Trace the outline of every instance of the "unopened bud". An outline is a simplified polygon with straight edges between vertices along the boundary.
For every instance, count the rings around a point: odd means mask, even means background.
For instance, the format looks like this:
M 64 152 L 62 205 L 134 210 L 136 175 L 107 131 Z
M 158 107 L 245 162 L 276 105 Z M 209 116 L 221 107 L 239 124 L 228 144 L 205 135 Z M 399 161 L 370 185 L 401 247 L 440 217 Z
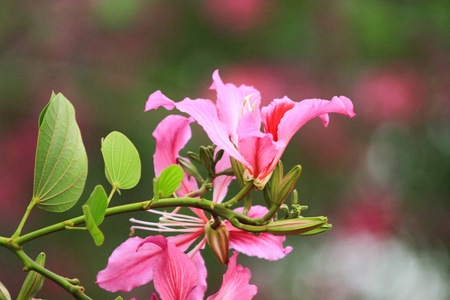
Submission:
M 222 149 L 220 149 L 220 151 L 219 149 L 215 155 L 214 164 L 215 162 L 215 164 L 221 160 L 224 154 L 224 150 Z
M 296 183 L 300 176 L 302 169 L 300 165 L 297 165 L 292 168 L 283 178 L 280 183 L 279 186 L 274 192 L 275 193 L 273 201 L 277 204 L 280 205 L 283 203 L 294 187 Z
M 305 236 L 314 235 L 330 230 L 332 227 L 332 225 L 327 223 L 328 224 L 325 224 L 320 227 L 310 231 L 303 233 L 297 234 L 300 236 Z
M 267 232 L 271 233 L 271 234 L 279 236 L 292 235 L 298 235 L 318 228 L 324 225 L 328 221 L 326 217 L 306 217 L 302 218 L 290 219 L 275 221 L 270 223 L 266 225 L 267 227 Z
M 244 180 L 243 175 L 246 169 L 245 168 L 242 163 L 238 161 L 232 157 L 230 157 L 231 165 L 237 180 L 240 186 L 243 187 L 245 184 Z
M 200 156 L 196 153 L 189 151 L 188 150 L 187 155 L 192 161 L 196 163 L 200 164 L 202 163 L 200 159 Z
M 34 271 L 29 271 L 29 272 L 23 284 L 19 294 L 17 298 L 19 300 L 25 300 L 32 299 L 37 292 L 42 288 L 44 280 L 44 278 L 41 274 Z M 44 266 L 45 262 L 45 253 L 41 252 L 38 256 L 36 260 L 36 263 L 41 266 Z
M 277 165 L 273 171 L 271 183 L 273 190 L 277 190 L 280 184 L 283 179 L 284 174 L 283 165 L 281 160 L 279 160 L 277 164 Z
M 11 300 L 11 296 L 10 296 L 9 292 L 4 285 L 0 282 L 0 299 L 3 300 Z
M 184 158 L 180 157 L 178 157 L 177 160 L 179 164 L 182 168 L 189 176 L 193 176 L 198 182 L 202 182 L 202 179 L 195 165 L 193 164 L 188 160 Z
M 213 161 L 214 152 L 211 153 L 211 149 L 210 146 L 206 147 L 204 146 L 200 146 L 199 151 L 199 155 L 202 166 L 203 165 L 209 169 Z
M 229 256 L 229 232 L 227 227 L 225 223 L 221 222 L 219 226 L 215 230 L 212 226 L 214 223 L 214 221 L 209 221 L 205 226 L 205 232 L 207 241 L 214 254 L 222 266 L 228 264 Z

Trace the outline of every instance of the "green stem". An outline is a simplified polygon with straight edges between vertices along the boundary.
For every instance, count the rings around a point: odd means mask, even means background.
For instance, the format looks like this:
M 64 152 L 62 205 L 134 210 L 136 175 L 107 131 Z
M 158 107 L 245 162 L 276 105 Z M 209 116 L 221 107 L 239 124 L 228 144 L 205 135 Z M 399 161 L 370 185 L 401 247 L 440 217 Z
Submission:
M 202 195 L 207 191 L 210 189 L 210 185 L 212 181 L 210 176 L 206 181 L 203 182 L 201 187 L 198 190 L 192 191 L 184 196 L 187 197 L 193 198 L 198 197 Z
M 256 225 L 258 226 L 253 225 L 243 224 L 239 222 L 237 218 L 234 217 L 229 219 L 230 223 L 235 227 L 239 229 L 240 229 L 251 232 L 259 233 L 267 231 L 267 226 L 265 225 Z
M 228 201 L 224 203 L 223 203 L 226 208 L 228 208 L 234 205 L 244 198 L 253 188 L 253 182 L 248 182 L 241 190 L 237 195 Z
M 255 219 L 255 221 L 262 224 L 263 223 L 271 219 L 279 209 L 280 205 L 275 204 L 273 205 L 272 205 L 269 211 L 262 217 L 258 219 Z
M 15 238 L 19 236 L 28 217 L 32 209 L 35 205 L 36 203 L 34 199 L 34 197 L 29 204 L 19 225 L 15 232 L 12 236 L 12 238 Z
M 35 262 L 29 257 L 21 250 L 13 250 L 17 257 L 22 261 L 24 266 L 24 270 L 29 271 L 34 271 L 41 274 L 49 279 L 53 281 L 62 287 L 77 299 L 89 300 L 91 298 L 84 294 L 84 287 L 78 285 L 74 285 L 64 278 L 57 274 L 41 266 Z
M 243 214 L 246 215 L 247 215 L 252 205 L 252 201 L 251 194 L 247 194 L 244 200 L 244 209 Z
M 117 186 L 115 185 L 113 185 L 113 187 L 109 196 L 107 200 L 108 206 L 114 194 L 117 190 Z
M 144 201 L 135 203 L 112 207 L 106 210 L 105 217 L 129 212 L 160 208 L 175 207 L 181 206 L 184 207 L 192 207 L 199 208 L 228 220 L 234 218 L 248 224 L 258 225 L 262 222 L 259 220 L 257 221 L 242 214 L 229 210 L 227 204 L 217 204 L 210 200 L 194 198 L 183 197 L 181 198 L 174 198 Z M 74 218 L 45 227 L 16 238 L 13 241 L 15 246 L 19 247 L 25 243 L 40 237 L 46 235 L 66 229 L 66 226 L 74 227 L 74 226 L 85 223 L 85 216 L 80 216 L 75 218 Z M 249 231 L 253 231 L 251 227 Z

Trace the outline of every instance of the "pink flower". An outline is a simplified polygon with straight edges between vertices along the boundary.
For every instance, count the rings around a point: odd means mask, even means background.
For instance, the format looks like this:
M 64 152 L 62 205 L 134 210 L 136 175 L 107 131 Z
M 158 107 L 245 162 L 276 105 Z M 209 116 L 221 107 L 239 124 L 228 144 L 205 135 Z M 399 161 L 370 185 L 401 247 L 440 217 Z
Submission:
M 161 248 L 148 243 L 143 244 L 138 252 L 136 248 L 146 240 L 134 236 L 115 249 L 108 261 L 108 266 L 97 274 L 97 282 L 102 288 L 114 292 L 120 290 L 127 291 L 147 283 L 154 279 L 154 269 L 157 258 L 161 252 Z M 210 220 L 201 209 L 192 209 L 196 216 L 185 215 L 177 212 L 162 212 L 154 210 L 149 211 L 161 215 L 161 223 L 148 222 L 131 219 L 131 221 L 139 225 L 132 226 L 132 229 L 139 229 L 160 232 L 184 233 L 179 235 L 167 238 L 170 242 L 184 252 L 189 249 L 188 256 L 199 261 L 197 265 L 201 265 L 199 251 L 206 244 L 205 227 Z M 158 125 L 153 134 L 156 140 L 155 163 L 155 174 L 169 165 L 175 163 L 179 152 L 189 140 L 191 133 L 189 126 L 190 119 L 181 116 L 169 115 Z M 229 247 L 248 255 L 271 260 L 276 260 L 284 257 L 291 251 L 292 247 L 283 248 L 284 237 L 277 236 L 267 233 L 263 233 L 258 236 L 236 228 L 226 221 L 229 231 Z M 214 189 L 213 200 L 217 203 L 221 202 L 226 194 L 228 186 L 232 178 L 228 176 L 218 176 L 213 183 Z M 266 214 L 268 210 L 260 206 L 253 206 L 247 216 L 251 218 L 259 218 Z M 216 165 L 216 172 L 226 169 L 230 166 L 229 158 L 225 153 L 223 157 Z M 194 185 L 186 176 L 183 182 L 183 189 L 179 195 L 187 194 Z M 204 284 L 196 286 L 198 293 L 204 293 L 206 289 L 206 278 Z M 199 239 L 195 246 L 190 247 Z
M 223 83 L 217 70 L 213 74 L 213 83 L 211 88 L 217 91 L 217 99 L 216 103 L 206 99 L 198 99 L 194 100 L 187 98 L 180 102 L 174 102 L 162 94 L 159 90 L 151 94 L 146 104 L 145 111 L 157 108 L 161 106 L 170 110 L 176 107 L 179 111 L 189 114 L 205 130 L 212 142 L 231 156 L 242 163 L 246 168 L 245 178 L 249 181 L 253 180 L 256 187 L 263 188 L 293 135 L 307 122 L 316 117 L 320 117 L 326 127 L 329 121 L 328 113 L 339 113 L 351 117 L 355 115 L 351 100 L 343 96 L 335 97 L 330 101 L 317 99 L 311 99 L 295 102 L 286 97 L 274 100 L 267 106 L 260 109 L 261 97 L 259 91 L 250 86 L 242 85 L 238 87 L 230 83 Z M 264 127 L 264 132 L 259 131 L 262 123 Z
M 165 237 L 160 235 L 149 237 L 142 241 L 139 247 L 148 243 L 161 249 L 160 253 L 157 255 L 153 270 L 154 274 L 154 285 L 162 300 L 190 300 L 203 299 L 204 293 L 197 293 L 196 289 L 199 285 L 203 285 L 202 281 L 206 280 L 206 271 L 203 261 L 192 260 L 189 256 L 181 251 Z M 228 268 L 223 277 L 224 279 L 221 288 L 215 295 L 208 297 L 208 300 L 220 299 L 224 300 L 229 299 L 252 299 L 257 292 L 256 286 L 248 284 L 251 276 L 249 270 L 237 264 L 237 258 L 238 254 L 236 251 L 230 259 Z M 153 293 L 152 299 L 158 299 Z
M 223 282 L 219 291 L 215 294 L 207 298 L 207 300 L 230 300 L 239 299 L 241 300 L 252 299 L 257 292 L 257 287 L 254 285 L 249 285 L 249 281 L 251 276 L 250 270 L 241 266 L 236 263 L 238 254 L 237 252 L 234 252 L 231 258 L 226 272 L 223 277 Z

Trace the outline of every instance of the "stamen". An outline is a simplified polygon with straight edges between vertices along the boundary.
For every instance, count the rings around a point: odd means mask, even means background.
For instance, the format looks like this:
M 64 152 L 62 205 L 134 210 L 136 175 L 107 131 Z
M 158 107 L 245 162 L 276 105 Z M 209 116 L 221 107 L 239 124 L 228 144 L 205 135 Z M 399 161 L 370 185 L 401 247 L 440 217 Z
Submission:
M 161 227 L 162 228 L 154 228 L 139 226 L 132 226 L 131 229 L 134 233 L 134 229 L 139 229 L 148 231 L 159 232 L 186 232 L 191 233 L 189 232 L 194 232 L 197 230 L 187 229 L 177 229 Z
M 203 238 L 201 242 L 195 246 L 192 250 L 187 253 L 188 256 L 192 259 L 195 254 L 204 246 L 206 242 L 206 238 Z
M 205 225 L 203 224 L 187 223 L 183 222 L 179 222 L 163 223 L 163 224 L 156 222 L 150 222 L 138 220 L 132 218 L 132 219 L 129 220 L 133 223 L 150 226 L 172 227 L 170 226 L 177 227 L 202 227 Z
M 201 223 L 204 223 L 203 220 L 197 217 L 195 217 L 187 215 L 174 213 L 157 211 L 158 210 L 151 210 L 153 209 L 149 210 L 148 211 L 155 214 L 159 214 L 163 216 L 162 218 L 172 219 L 181 221 L 182 220 L 190 220 Z
M 247 106 L 248 111 L 252 111 L 253 113 L 255 112 L 254 109 L 256 102 L 256 100 L 253 104 L 253 108 L 252 105 L 250 103 L 250 99 L 253 95 L 254 94 L 250 94 L 246 96 L 243 102 L 243 106 L 241 110 L 241 117 L 244 114 L 245 106 Z

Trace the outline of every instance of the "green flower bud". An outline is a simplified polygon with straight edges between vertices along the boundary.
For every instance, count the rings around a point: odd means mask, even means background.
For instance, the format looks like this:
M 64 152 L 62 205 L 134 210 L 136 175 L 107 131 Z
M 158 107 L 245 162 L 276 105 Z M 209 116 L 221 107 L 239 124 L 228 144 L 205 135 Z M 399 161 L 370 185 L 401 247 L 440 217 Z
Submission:
M 301 217 L 303 218 L 290 219 L 275 221 L 270 223 L 266 225 L 267 231 L 268 232 L 274 235 L 280 236 L 291 235 L 297 235 L 302 234 L 321 227 L 328 222 L 327 217 Z
M 300 176 L 302 169 L 300 165 L 297 165 L 292 168 L 283 178 L 280 183 L 278 187 L 273 191 L 274 195 L 273 202 L 279 205 L 280 205 L 284 202 L 287 197 L 291 192 Z
M 241 162 L 238 161 L 232 157 L 230 157 L 231 165 L 237 180 L 240 186 L 243 187 L 245 184 L 243 175 L 246 169 Z
M 202 182 L 202 180 L 203 180 L 198 171 L 198 170 L 195 165 L 188 161 L 188 160 L 181 157 L 178 157 L 177 160 L 179 164 L 182 168 L 189 176 L 193 176 L 198 182 Z
M 205 224 L 205 233 L 207 241 L 214 254 L 219 261 L 222 266 L 228 264 L 229 256 L 229 232 L 227 227 L 225 223 L 221 222 L 219 226 L 215 230 L 212 226 L 214 223 L 214 221 L 211 221 Z
M 198 164 L 201 164 L 202 163 L 199 155 L 196 153 L 189 151 L 188 150 L 187 154 L 192 161 Z
M 204 147 L 206 146 L 200 146 L 199 149 L 199 157 L 202 165 L 206 167 L 209 170 L 207 171 L 212 171 L 211 167 L 213 166 L 214 162 L 214 156 L 215 146 L 210 146 Z
M 300 236 L 305 236 L 314 235 L 330 230 L 332 227 L 332 225 L 327 223 L 328 224 L 325 224 L 320 227 L 310 231 L 303 233 L 297 234 Z
M 11 300 L 11 297 L 8 291 L 4 285 L 0 282 L 0 300 Z
M 19 294 L 17 298 L 17 300 L 29 300 L 33 298 L 38 291 L 42 288 L 44 280 L 44 277 L 40 274 L 34 271 L 29 271 L 29 272 L 23 284 Z M 40 266 L 44 266 L 45 262 L 45 253 L 41 252 L 38 256 L 35 262 Z

